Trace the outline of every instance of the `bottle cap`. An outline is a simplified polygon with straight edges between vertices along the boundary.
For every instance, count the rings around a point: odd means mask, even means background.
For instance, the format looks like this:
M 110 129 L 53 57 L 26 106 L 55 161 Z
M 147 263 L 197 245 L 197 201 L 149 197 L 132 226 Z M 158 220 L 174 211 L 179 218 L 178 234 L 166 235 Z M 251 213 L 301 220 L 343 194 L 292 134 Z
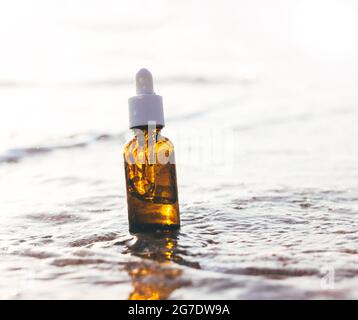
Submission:
M 152 74 L 148 70 L 143 68 L 137 72 L 136 77 L 136 91 L 137 95 L 129 98 L 129 127 L 133 128 L 141 126 L 147 126 L 149 122 L 155 122 L 157 126 L 164 126 L 164 118 L 162 97 L 154 93 L 153 86 L 153 81 Z

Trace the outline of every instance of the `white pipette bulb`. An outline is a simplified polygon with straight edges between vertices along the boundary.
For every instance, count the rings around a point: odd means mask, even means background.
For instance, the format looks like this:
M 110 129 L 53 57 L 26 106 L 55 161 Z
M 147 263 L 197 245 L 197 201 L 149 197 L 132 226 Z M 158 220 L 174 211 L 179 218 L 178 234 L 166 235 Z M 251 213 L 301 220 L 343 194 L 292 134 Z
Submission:
M 138 95 L 147 94 L 154 94 L 153 85 L 153 79 L 152 75 L 148 69 L 142 68 L 137 72 L 136 77 L 136 92 Z

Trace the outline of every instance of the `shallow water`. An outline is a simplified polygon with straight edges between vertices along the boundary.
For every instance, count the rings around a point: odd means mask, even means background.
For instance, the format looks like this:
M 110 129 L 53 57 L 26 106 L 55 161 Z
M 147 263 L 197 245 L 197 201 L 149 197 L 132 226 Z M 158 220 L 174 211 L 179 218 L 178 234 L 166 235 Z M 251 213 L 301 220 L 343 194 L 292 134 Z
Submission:
M 67 29 L 61 32 L 60 44 L 70 41 L 75 50 L 58 79 L 50 79 L 46 68 L 35 74 L 29 68 L 19 74 L 13 73 L 0 79 L 1 114 L 5 117 L 0 130 L 0 211 L 0 297 L 4 299 L 44 298 L 177 299 L 358 298 L 358 219 L 358 126 L 357 62 L 348 61 L 333 64 L 329 70 L 304 56 L 298 57 L 286 52 L 278 59 L 270 54 L 275 51 L 266 43 L 259 44 L 267 50 L 262 56 L 249 41 L 240 52 L 240 43 L 245 42 L 247 33 L 254 37 L 261 37 L 261 28 L 241 30 L 240 24 L 252 27 L 250 20 L 242 20 L 237 28 L 236 15 L 229 15 L 214 33 L 215 39 L 230 50 L 215 55 L 211 41 L 200 43 L 195 53 L 181 51 L 177 53 L 183 60 L 171 69 L 166 68 L 173 62 L 167 56 L 175 52 L 176 44 L 170 41 L 170 33 L 183 26 L 183 38 L 196 23 L 197 16 L 185 15 L 188 2 L 158 11 L 156 19 L 146 18 L 135 28 L 123 18 L 117 27 L 111 9 L 93 1 L 91 9 L 100 8 L 99 18 L 89 9 L 72 8 L 71 15 L 65 10 L 56 13 Z M 176 148 L 182 227 L 178 233 L 130 234 L 128 228 L 121 147 L 131 136 L 127 129 L 127 97 L 134 94 L 132 76 L 140 66 L 138 61 L 151 67 L 158 81 L 156 92 L 164 96 L 167 125 L 162 133 L 173 141 Z M 152 53 L 149 59 L 138 51 L 140 44 L 132 42 L 125 52 L 113 40 L 139 37 L 137 27 L 152 39 L 159 35 L 173 46 L 157 43 L 157 48 L 165 50 L 162 61 Z M 248 6 L 237 7 L 237 15 L 252 15 L 257 10 Z M 87 57 L 73 74 L 67 74 L 79 61 L 76 54 Z M 238 43 L 230 42 L 232 34 L 226 32 L 236 25 Z M 226 9 L 211 1 L 207 12 Z M 285 36 L 272 27 L 271 41 Z M 89 38 L 103 49 L 86 50 L 92 43 Z M 211 14 L 204 14 L 200 22 L 211 21 Z M 212 50 L 205 61 L 200 60 L 208 48 Z M 195 31 L 197 36 L 204 35 L 207 27 Z M 82 35 L 80 47 L 71 41 Z M 137 2 L 126 10 L 136 11 Z M 99 63 L 89 66 L 97 59 Z

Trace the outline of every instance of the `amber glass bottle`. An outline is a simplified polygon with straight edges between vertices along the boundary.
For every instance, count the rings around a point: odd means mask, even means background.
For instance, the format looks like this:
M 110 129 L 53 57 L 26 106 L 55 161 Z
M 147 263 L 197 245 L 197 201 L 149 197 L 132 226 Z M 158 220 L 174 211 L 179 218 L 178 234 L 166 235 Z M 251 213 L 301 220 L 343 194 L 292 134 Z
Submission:
M 131 232 L 170 229 L 179 229 L 180 223 L 176 173 L 174 150 L 173 144 L 166 138 L 161 135 L 161 130 L 164 125 L 164 118 L 161 97 L 154 94 L 151 74 L 145 69 L 141 69 L 137 74 L 137 95 L 129 100 L 130 116 L 130 126 L 134 133 L 134 138 L 124 146 L 124 159 L 128 209 L 129 227 Z

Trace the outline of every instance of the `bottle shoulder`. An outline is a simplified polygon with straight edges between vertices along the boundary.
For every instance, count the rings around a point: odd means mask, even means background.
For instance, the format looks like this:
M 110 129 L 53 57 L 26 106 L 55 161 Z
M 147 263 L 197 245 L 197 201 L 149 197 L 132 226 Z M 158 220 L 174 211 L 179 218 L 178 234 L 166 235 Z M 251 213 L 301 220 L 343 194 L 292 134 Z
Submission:
M 137 144 L 138 143 L 137 139 L 138 141 L 137 137 L 133 137 L 132 139 L 126 142 L 123 146 L 123 151 L 127 151 L 128 150 L 133 146 Z
M 132 163 L 130 164 L 139 163 L 145 163 L 153 161 L 158 164 L 164 165 L 171 164 L 175 164 L 175 157 L 174 146 L 172 142 L 166 137 L 159 134 L 156 137 L 155 144 L 151 143 L 147 135 L 145 139 L 143 139 L 143 136 L 135 136 L 128 142 L 124 145 L 123 150 L 124 157 L 127 163 Z M 155 158 L 152 157 L 155 153 Z
M 162 135 L 161 135 L 159 136 L 158 136 L 157 140 L 157 144 L 159 144 L 159 146 L 166 147 L 169 149 L 174 149 L 174 145 L 169 138 L 166 137 Z

